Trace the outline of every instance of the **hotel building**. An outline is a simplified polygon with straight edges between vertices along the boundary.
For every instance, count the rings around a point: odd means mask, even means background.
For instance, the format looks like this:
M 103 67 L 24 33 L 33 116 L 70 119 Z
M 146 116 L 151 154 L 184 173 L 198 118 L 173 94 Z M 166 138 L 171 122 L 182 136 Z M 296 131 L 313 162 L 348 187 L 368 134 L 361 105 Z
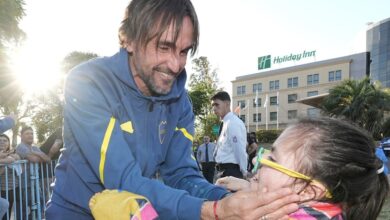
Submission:
M 306 116 L 316 116 L 320 114 L 320 109 L 304 104 L 327 95 L 330 89 L 345 79 L 360 79 L 369 74 L 369 62 L 370 58 L 368 52 L 364 52 L 347 56 L 316 62 L 285 68 L 260 72 L 252 74 L 237 77 L 232 83 L 233 90 L 232 94 L 233 110 L 240 108 L 239 115 L 244 122 L 249 132 L 259 129 L 282 129 L 299 117 Z

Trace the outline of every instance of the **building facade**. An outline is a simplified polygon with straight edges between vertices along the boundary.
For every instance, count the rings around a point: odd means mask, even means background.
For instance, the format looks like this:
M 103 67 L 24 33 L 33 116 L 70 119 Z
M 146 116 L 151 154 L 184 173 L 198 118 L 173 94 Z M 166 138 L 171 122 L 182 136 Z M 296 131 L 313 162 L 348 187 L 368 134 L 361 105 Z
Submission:
M 294 122 L 298 117 L 309 116 L 319 116 L 320 110 L 311 106 L 296 102 L 307 97 L 322 96 L 328 93 L 330 88 L 336 85 L 345 79 L 360 79 L 364 77 L 368 74 L 368 64 L 369 56 L 367 52 L 357 54 L 311 63 L 280 69 L 261 72 L 237 77 L 232 83 L 232 102 L 233 107 L 245 123 L 249 132 L 259 129 L 280 129 L 284 128 L 290 123 Z
M 377 23 L 371 25 L 366 34 L 366 49 L 370 52 L 371 56 L 370 73 L 371 78 L 376 81 L 380 81 L 383 87 L 390 87 L 390 17 Z

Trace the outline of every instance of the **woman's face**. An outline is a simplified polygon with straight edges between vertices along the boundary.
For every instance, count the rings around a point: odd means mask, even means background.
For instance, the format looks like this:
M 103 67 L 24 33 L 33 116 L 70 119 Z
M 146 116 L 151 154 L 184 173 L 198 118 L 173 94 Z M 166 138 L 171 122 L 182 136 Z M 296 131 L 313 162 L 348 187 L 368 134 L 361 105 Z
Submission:
M 263 155 L 263 158 L 270 160 L 292 170 L 296 170 L 296 142 L 292 141 L 293 135 L 293 129 L 288 128 L 284 131 L 274 143 L 270 152 Z M 295 179 L 271 167 L 265 166 L 267 165 L 262 165 L 258 171 L 255 177 L 258 182 L 251 181 L 251 188 L 254 189 L 261 189 L 265 188 L 270 191 L 284 187 L 292 187 Z
M 10 142 L 9 144 L 9 142 L 7 138 L 2 136 L 0 136 L 0 151 L 4 151 L 8 150 Z

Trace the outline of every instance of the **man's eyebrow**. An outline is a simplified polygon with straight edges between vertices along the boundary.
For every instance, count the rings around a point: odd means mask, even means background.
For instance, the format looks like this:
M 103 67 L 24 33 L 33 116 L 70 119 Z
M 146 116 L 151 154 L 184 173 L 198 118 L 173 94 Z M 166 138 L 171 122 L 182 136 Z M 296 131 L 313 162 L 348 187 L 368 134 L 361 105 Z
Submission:
M 158 46 L 166 46 L 173 49 L 176 49 L 176 44 L 174 42 L 168 41 L 159 41 L 158 44 Z M 193 47 L 192 43 L 191 45 L 190 45 L 182 50 L 183 51 L 188 51 L 192 49 Z

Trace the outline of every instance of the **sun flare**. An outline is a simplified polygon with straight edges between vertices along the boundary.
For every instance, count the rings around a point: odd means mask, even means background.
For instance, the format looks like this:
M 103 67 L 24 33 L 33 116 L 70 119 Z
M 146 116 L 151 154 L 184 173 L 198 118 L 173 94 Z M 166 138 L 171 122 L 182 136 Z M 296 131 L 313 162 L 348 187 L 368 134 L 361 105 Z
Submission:
M 60 69 L 60 65 L 58 61 L 54 60 L 50 55 L 44 54 L 34 53 L 24 48 L 17 51 L 15 51 L 11 57 L 11 71 L 16 75 L 16 79 L 23 90 L 28 95 L 41 94 L 58 85 L 62 76 Z

